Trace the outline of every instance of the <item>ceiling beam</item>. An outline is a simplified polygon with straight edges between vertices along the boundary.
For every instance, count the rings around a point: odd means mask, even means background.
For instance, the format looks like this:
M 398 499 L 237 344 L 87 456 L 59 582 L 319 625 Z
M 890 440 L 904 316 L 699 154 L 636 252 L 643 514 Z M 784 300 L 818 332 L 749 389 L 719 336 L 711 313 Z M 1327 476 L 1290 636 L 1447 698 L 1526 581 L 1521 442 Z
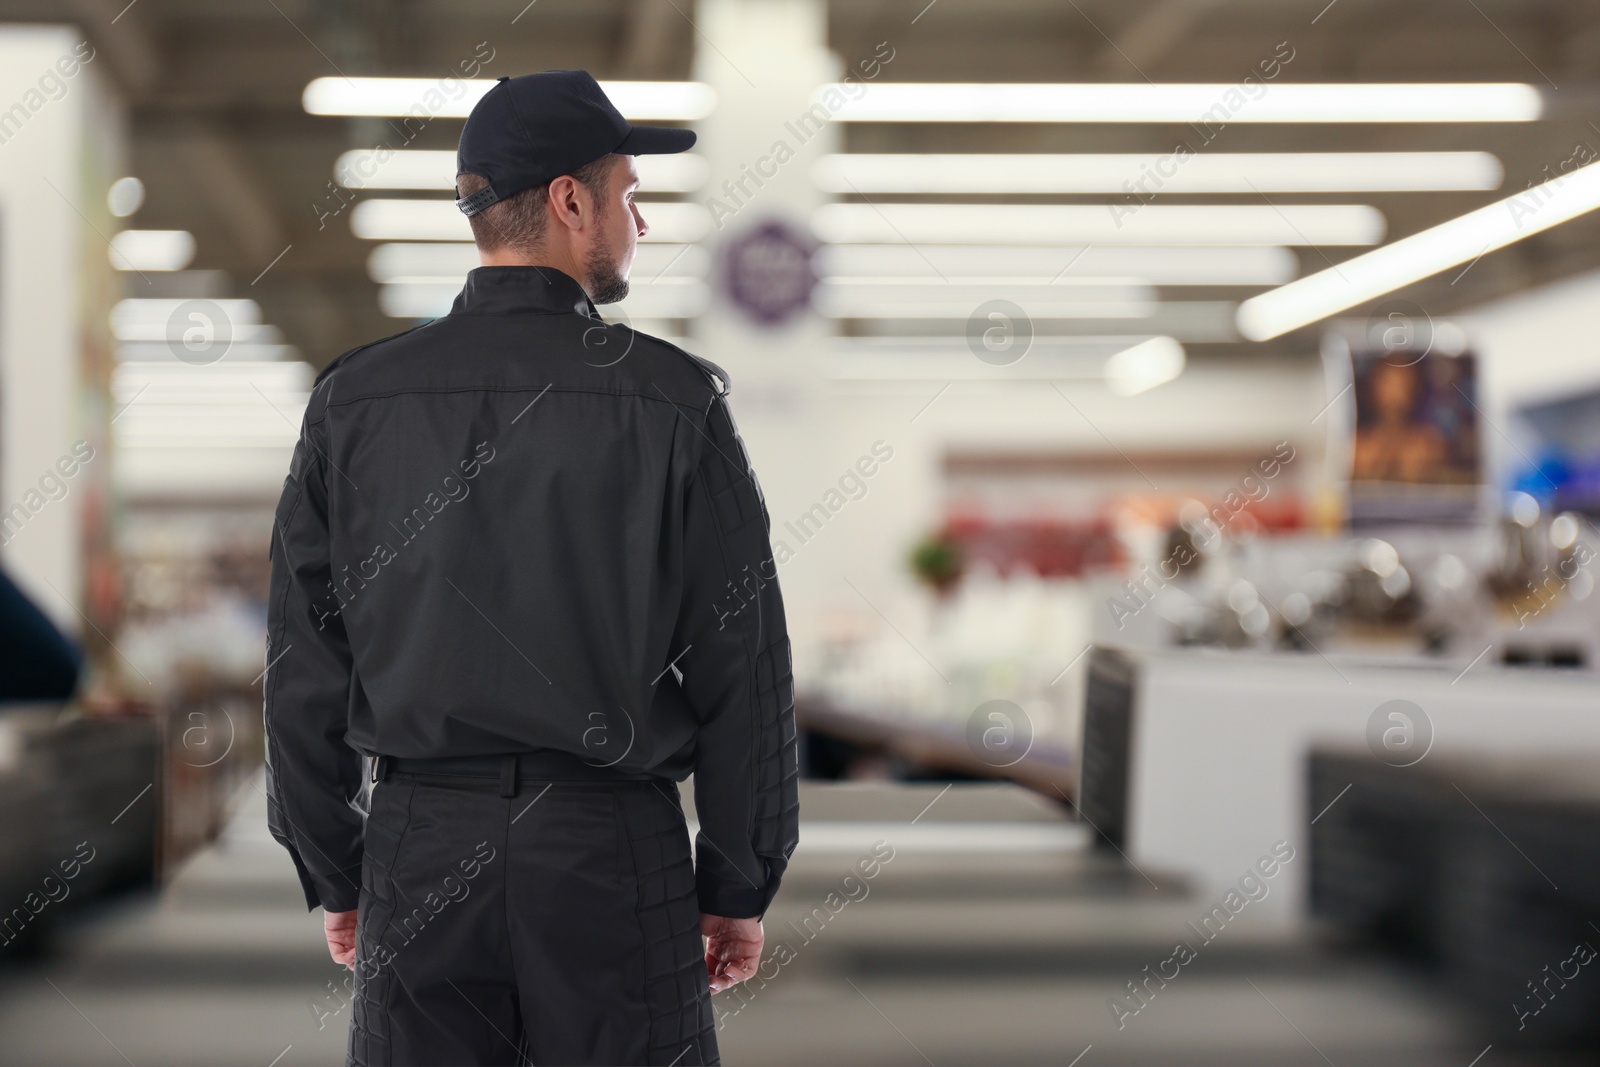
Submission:
M 131 5 L 125 0 L 69 0 L 68 9 L 75 20 L 83 24 L 95 49 L 105 55 L 116 83 L 130 102 L 137 104 L 153 91 L 165 66 L 164 59 L 149 21 L 148 8 L 142 11 L 137 3 Z
M 250 261 L 266 265 L 283 250 L 288 241 L 283 227 L 271 206 L 271 199 L 252 165 L 246 162 L 235 144 L 215 131 L 201 129 L 174 143 L 179 164 L 187 169 L 197 185 L 197 192 L 209 202 L 218 218 Z
M 677 25 L 684 16 L 670 4 L 657 0 L 629 0 L 622 13 L 619 43 L 616 56 L 615 76 L 620 78 L 648 80 L 665 76 L 671 71 L 674 58 L 682 48 Z
M 1132 73 L 1144 75 L 1144 68 L 1156 65 L 1169 50 L 1185 39 L 1213 10 L 1226 5 L 1230 0 L 1162 0 L 1149 6 L 1115 37 L 1107 42 L 1094 61 L 1095 68 L 1108 76 L 1124 77 Z

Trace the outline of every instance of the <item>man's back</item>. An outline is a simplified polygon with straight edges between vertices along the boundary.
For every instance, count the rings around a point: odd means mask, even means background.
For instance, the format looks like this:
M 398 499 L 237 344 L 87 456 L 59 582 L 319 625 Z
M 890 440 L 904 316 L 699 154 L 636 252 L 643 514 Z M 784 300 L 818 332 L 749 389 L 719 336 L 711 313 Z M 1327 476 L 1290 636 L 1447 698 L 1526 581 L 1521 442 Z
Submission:
M 598 320 L 579 285 L 561 272 L 538 267 L 487 267 L 473 271 L 450 316 L 339 357 L 318 379 L 277 516 L 268 657 L 301 655 L 268 675 L 268 767 L 297 764 L 274 759 L 277 742 L 312 750 L 331 727 L 344 726 L 350 746 L 370 755 L 429 758 L 557 750 L 605 767 L 681 780 L 695 770 L 703 828 L 699 883 L 704 911 L 734 916 L 764 911 L 797 839 L 796 758 L 788 636 L 772 563 L 766 509 L 712 366 L 665 343 Z M 275 780 L 274 829 L 310 871 L 307 894 L 360 862 L 353 818 L 308 784 Z M 296 827 L 315 847 L 295 848 Z
M 716 625 L 720 582 L 710 603 L 685 602 L 685 496 L 695 472 L 715 482 L 725 535 L 763 517 L 759 495 L 729 428 L 711 409 L 719 393 L 704 365 L 664 343 L 574 312 L 582 292 L 562 274 L 538 268 L 482 268 L 474 272 L 456 314 L 347 354 L 321 376 L 309 421 L 321 422 L 319 449 L 325 452 L 333 587 L 317 610 L 343 620 L 360 684 L 350 703 L 350 741 L 365 751 L 405 756 L 478 755 L 549 747 L 680 778 L 691 769 L 696 720 L 669 665 L 685 646 L 673 643 L 681 610 L 704 609 Z M 763 618 L 758 653 L 785 639 L 780 603 L 776 617 Z

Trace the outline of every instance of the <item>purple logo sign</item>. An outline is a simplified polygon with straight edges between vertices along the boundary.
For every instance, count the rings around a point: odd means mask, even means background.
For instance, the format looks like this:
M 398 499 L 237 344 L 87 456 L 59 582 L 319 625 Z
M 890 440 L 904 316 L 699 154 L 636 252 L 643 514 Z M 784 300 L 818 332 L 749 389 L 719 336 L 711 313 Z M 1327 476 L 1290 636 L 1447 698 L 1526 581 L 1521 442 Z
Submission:
M 732 239 L 725 248 L 722 261 L 722 285 L 732 302 L 756 322 L 766 326 L 777 326 L 808 308 L 816 279 L 812 262 L 816 243 L 783 222 L 772 219 Z

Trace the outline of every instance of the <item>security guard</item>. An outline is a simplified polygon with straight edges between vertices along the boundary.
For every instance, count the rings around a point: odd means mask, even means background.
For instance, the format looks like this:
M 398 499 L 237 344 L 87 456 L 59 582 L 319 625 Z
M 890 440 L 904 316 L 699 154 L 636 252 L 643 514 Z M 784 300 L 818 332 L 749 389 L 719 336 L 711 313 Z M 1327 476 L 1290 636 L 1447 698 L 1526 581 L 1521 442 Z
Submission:
M 719 1062 L 709 994 L 750 977 L 759 961 L 764 915 L 798 839 L 797 761 L 789 639 L 770 549 L 768 510 L 727 404 L 728 376 L 712 363 L 598 317 L 595 304 L 622 299 L 644 221 L 634 203 L 637 154 L 683 152 L 696 140 L 689 130 L 630 126 L 585 71 L 553 71 L 499 81 L 472 110 L 458 145 L 458 207 L 469 216 L 481 258 L 447 316 L 340 355 L 316 380 L 274 522 L 265 711 L 270 830 L 292 855 L 310 908 L 323 907 L 330 952 L 355 971 L 349 1064 L 699 1064 Z M 693 772 L 699 828 L 693 862 L 677 784 Z

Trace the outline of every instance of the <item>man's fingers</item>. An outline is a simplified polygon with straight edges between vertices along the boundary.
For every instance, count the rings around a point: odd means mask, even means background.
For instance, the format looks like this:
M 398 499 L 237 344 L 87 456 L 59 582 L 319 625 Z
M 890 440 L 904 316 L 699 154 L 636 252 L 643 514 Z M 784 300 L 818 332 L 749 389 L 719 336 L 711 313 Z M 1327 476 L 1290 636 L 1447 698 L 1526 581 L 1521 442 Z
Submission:
M 353 969 L 358 915 L 355 909 L 342 912 L 324 912 L 325 936 L 331 956 L 334 962 Z
M 719 992 L 754 976 L 759 964 L 759 951 L 753 943 L 742 940 L 723 942 L 713 941 L 708 947 L 706 958 L 712 993 Z
M 703 914 L 701 926 L 706 939 L 705 957 L 711 992 L 716 993 L 746 980 L 755 975 L 758 968 L 764 938 L 760 919 L 733 919 Z

